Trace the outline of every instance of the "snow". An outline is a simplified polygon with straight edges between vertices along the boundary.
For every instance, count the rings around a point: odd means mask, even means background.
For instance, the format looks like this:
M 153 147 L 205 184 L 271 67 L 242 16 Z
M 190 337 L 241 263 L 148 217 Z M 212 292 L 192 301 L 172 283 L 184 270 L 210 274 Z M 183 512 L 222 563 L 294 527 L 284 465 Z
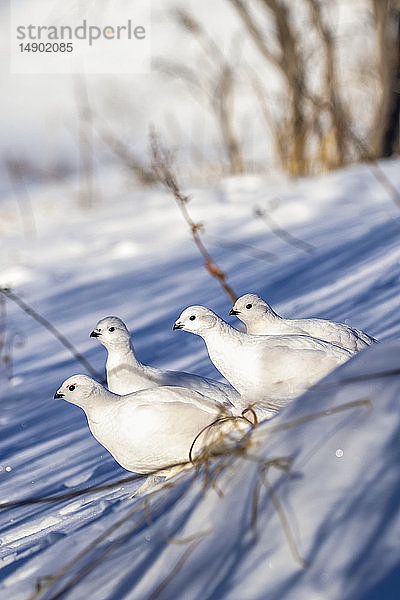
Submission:
M 399 429 L 399 310 L 400 215 L 397 208 L 365 164 L 317 178 L 296 181 L 252 176 L 229 178 L 212 185 L 189 189 L 191 216 L 205 225 L 204 241 L 238 296 L 251 291 L 265 298 L 279 313 L 289 317 L 315 316 L 345 322 L 383 341 L 351 359 L 316 387 L 289 405 L 279 416 L 257 427 L 247 452 L 220 458 L 214 465 L 217 488 L 204 484 L 204 474 L 189 470 L 180 475 L 174 487 L 152 497 L 146 511 L 142 500 L 130 498 L 140 481 L 123 481 L 128 475 L 90 435 L 82 410 L 52 398 L 64 378 L 85 370 L 47 330 L 7 299 L 5 318 L 6 344 L 12 353 L 12 381 L 6 364 L 0 366 L 0 497 L 2 503 L 69 492 L 112 482 L 117 485 L 46 503 L 28 504 L 0 511 L 0 597 L 24 600 L 33 594 L 38 579 L 55 574 L 76 558 L 58 579 L 42 580 L 41 600 L 54 598 L 110 600 L 159 598 L 275 600 L 396 600 L 399 592 L 398 534 L 400 523 Z M 195 303 L 208 306 L 235 326 L 237 320 L 228 316 L 232 303 L 205 269 L 173 199 L 159 189 L 137 189 L 112 167 L 103 170 L 97 184 L 102 193 L 91 211 L 78 208 L 74 176 L 65 184 L 50 183 L 30 189 L 36 235 L 25 236 L 14 197 L 5 195 L 0 204 L 0 280 L 58 328 L 100 373 L 104 373 L 105 352 L 89 335 L 99 318 L 117 313 L 133 331 L 138 358 L 160 368 L 179 369 L 222 380 L 208 359 L 202 340 L 171 331 L 182 309 Z M 278 224 L 317 248 L 311 255 L 284 243 L 254 214 L 254 206 L 270 207 Z M 267 471 L 273 497 L 259 478 L 264 464 L 278 457 L 290 457 L 290 462 L 272 465 Z M 394 184 L 400 189 L 399 160 L 380 163 Z M 255 253 L 254 249 L 274 254 L 274 259 Z M 12 341 L 17 334 L 24 336 L 22 345 Z M 76 576 L 75 586 L 65 589 Z

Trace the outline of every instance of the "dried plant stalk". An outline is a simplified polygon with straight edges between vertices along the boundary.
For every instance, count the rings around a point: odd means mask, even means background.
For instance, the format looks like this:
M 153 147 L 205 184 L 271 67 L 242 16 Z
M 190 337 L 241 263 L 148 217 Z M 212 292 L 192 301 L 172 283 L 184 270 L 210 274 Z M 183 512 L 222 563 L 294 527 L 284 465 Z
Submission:
M 169 481 L 149 495 L 139 499 L 130 510 L 93 540 L 53 575 L 39 578 L 35 591 L 28 600 L 38 600 L 45 592 L 47 600 L 58 600 L 63 597 L 98 566 L 104 558 L 117 548 L 141 527 L 150 527 L 154 522 L 150 509 L 160 514 L 179 482 Z M 304 568 L 309 564 L 301 557 L 287 514 L 278 497 L 276 488 L 268 480 L 269 471 L 272 467 L 289 474 L 293 460 L 291 456 L 280 456 L 269 458 L 261 457 L 249 452 L 252 443 L 250 434 L 243 437 L 242 443 L 216 448 L 211 448 L 208 456 L 206 448 L 202 455 L 196 458 L 194 476 L 184 492 L 184 496 L 203 473 L 205 477 L 204 491 L 215 490 L 221 498 L 223 494 L 216 485 L 216 478 L 233 465 L 236 458 L 240 457 L 259 464 L 260 468 L 254 489 L 250 509 L 250 525 L 257 540 L 257 514 L 262 486 L 266 489 L 270 500 L 279 518 L 284 535 L 294 559 Z M 168 585 L 184 565 L 191 554 L 211 530 L 194 533 L 181 540 L 165 535 L 165 543 L 187 544 L 187 547 L 168 576 L 158 584 L 151 597 L 155 599 Z M 273 434 L 279 431 L 300 426 L 309 422 L 358 407 L 370 407 L 371 403 L 368 398 L 345 403 L 326 410 L 304 416 L 271 428 L 268 433 Z M 101 543 L 106 543 L 109 536 L 115 535 L 115 531 L 128 523 L 134 517 L 134 523 L 124 529 L 119 537 L 109 543 L 97 554 L 93 556 L 57 590 L 55 586 L 61 582 L 80 561 L 97 549 Z M 144 476 L 133 475 L 116 482 L 86 489 L 84 492 L 118 486 L 123 481 L 133 480 Z M 65 498 L 68 494 L 64 494 L 41 500 L 48 501 Z M 250 433 L 255 425 L 247 421 L 250 426 Z M 25 504 L 16 502 L 13 506 L 20 506 Z M 158 493 L 162 490 L 167 491 L 167 495 Z M 70 495 L 78 495 L 82 492 L 76 491 Z M 148 504 L 154 498 L 153 505 Z
M 0 294 L 1 294 L 16 304 L 27 314 L 43 326 L 68 349 L 71 354 L 84 366 L 91 375 L 104 384 L 104 378 L 101 374 L 97 372 L 87 360 L 73 345 L 53 324 L 35 310 L 21 298 L 11 290 L 7 288 L 0 288 Z
M 164 186 L 173 196 L 184 218 L 190 229 L 194 241 L 204 260 L 204 266 L 209 273 L 218 280 L 221 286 L 233 303 L 237 300 L 237 296 L 227 281 L 227 276 L 215 262 L 202 241 L 201 233 L 204 229 L 203 224 L 194 222 L 189 213 L 187 207 L 189 197 L 183 194 L 181 191 L 174 168 L 172 153 L 163 147 L 154 129 L 150 129 L 150 137 L 152 168 L 156 180 Z

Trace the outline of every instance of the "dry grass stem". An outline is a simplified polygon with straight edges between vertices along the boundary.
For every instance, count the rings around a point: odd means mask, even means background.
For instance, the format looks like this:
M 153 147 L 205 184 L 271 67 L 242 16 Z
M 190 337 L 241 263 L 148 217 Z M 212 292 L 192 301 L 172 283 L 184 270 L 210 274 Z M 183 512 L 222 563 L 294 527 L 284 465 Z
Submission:
M 221 286 L 233 303 L 236 301 L 237 297 L 231 286 L 228 284 L 226 275 L 215 262 L 203 243 L 201 234 L 204 228 L 203 223 L 195 223 L 192 219 L 187 208 L 189 197 L 183 194 L 180 189 L 174 167 L 174 162 L 172 153 L 164 148 L 161 144 L 156 133 L 153 128 L 150 132 L 150 139 L 152 166 L 152 170 L 157 181 L 165 187 L 173 196 L 184 218 L 190 229 L 194 241 L 204 260 L 204 265 L 206 269 L 212 276 L 218 280 Z
M 87 360 L 73 345 L 53 324 L 35 310 L 19 296 L 11 290 L 7 288 L 0 288 L 0 293 L 20 307 L 23 311 L 48 330 L 63 346 L 67 348 L 74 358 L 82 364 L 90 374 L 100 382 L 105 383 L 104 376 L 97 372 Z
M 276 493 L 276 486 L 271 484 L 268 477 L 271 467 L 289 474 L 293 460 L 291 456 L 280 456 L 269 458 L 255 455 L 251 450 L 253 443 L 251 434 L 257 425 L 254 411 L 250 408 L 245 413 L 252 415 L 253 421 L 245 417 L 222 417 L 206 429 L 213 432 L 211 446 L 205 446 L 196 457 L 190 456 L 192 462 L 166 467 L 153 473 L 159 473 L 173 467 L 193 466 L 193 475 L 183 494 L 176 497 L 178 502 L 184 497 L 197 481 L 202 481 L 202 494 L 212 489 L 222 498 L 224 489 L 218 481 L 235 463 L 236 458 L 242 458 L 259 464 L 258 477 L 254 485 L 250 510 L 250 525 L 256 542 L 258 535 L 257 529 L 258 511 L 262 488 L 264 487 L 276 512 L 293 558 L 303 568 L 308 566 L 299 551 L 286 513 Z M 82 566 L 64 585 L 61 589 L 54 589 L 53 595 L 46 595 L 46 600 L 59 600 L 100 564 L 107 555 L 117 548 L 143 525 L 154 528 L 154 514 L 161 515 L 166 505 L 166 501 L 175 491 L 182 478 L 178 478 L 164 483 L 146 496 L 135 500 L 135 505 L 121 518 L 90 543 L 53 575 L 39 578 L 36 591 L 28 600 L 38 600 L 41 595 L 56 587 L 74 566 L 91 553 L 133 517 L 135 521 L 122 535 L 110 543 L 98 554 Z M 157 598 L 183 566 L 192 552 L 212 530 L 207 530 L 179 538 L 160 531 L 154 531 L 165 543 L 189 545 L 169 575 L 157 586 L 151 598 Z M 358 407 L 370 408 L 372 403 L 369 399 L 361 399 L 342 404 L 326 410 L 304 416 L 266 429 L 267 436 Z M 19 506 L 35 502 L 62 500 L 96 490 L 109 489 L 130 481 L 138 480 L 144 476 L 133 475 L 119 481 L 66 494 L 57 495 L 44 499 L 29 499 L 19 502 L 3 504 L 0 508 Z M 234 431 L 236 425 L 241 437 L 234 439 L 228 436 L 224 443 L 223 437 L 227 432 L 227 424 Z M 244 424 L 247 430 L 243 435 Z M 191 454 L 197 438 L 192 445 Z

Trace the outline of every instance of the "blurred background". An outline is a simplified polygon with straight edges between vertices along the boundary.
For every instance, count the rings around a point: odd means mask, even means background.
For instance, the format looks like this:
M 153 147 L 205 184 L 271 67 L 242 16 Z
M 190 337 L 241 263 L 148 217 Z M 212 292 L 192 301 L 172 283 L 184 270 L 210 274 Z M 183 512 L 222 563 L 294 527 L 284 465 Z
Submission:
M 198 179 L 210 179 L 246 173 L 267 174 L 277 169 L 293 177 L 316 174 L 357 162 L 391 156 L 399 152 L 399 87 L 400 43 L 399 22 L 400 4 L 398 0 L 298 0 L 232 0 L 206 1 L 152 0 L 151 71 L 145 74 L 109 75 L 21 75 L 8 73 L 9 47 L 7 2 L 1 5 L 2 110 L 0 114 L 0 140 L 3 191 L 21 177 L 30 185 L 80 174 L 80 202 L 88 206 L 94 202 L 96 173 L 105 164 L 118 164 L 141 185 L 152 184 L 153 178 L 148 162 L 148 134 L 151 123 L 161 133 L 167 145 L 178 152 L 181 175 Z M 14 9 L 27 10 L 25 0 L 12 0 Z

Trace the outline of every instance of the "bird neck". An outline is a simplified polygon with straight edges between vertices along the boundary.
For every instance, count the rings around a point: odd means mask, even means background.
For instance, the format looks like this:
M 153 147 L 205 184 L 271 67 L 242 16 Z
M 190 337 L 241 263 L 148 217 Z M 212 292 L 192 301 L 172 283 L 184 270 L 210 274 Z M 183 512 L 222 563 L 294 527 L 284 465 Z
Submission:
M 269 320 L 282 320 L 282 317 L 275 312 L 272 308 L 271 306 L 267 305 L 266 308 L 264 315 L 263 314 L 264 318 L 265 318 Z
M 208 330 L 204 332 L 202 336 L 207 346 L 208 350 L 216 344 L 219 346 L 223 345 L 226 343 L 232 344 L 233 343 L 240 343 L 242 339 L 245 334 L 235 329 L 221 319 L 219 319 L 214 326 Z
M 122 343 L 115 347 L 111 347 L 108 349 L 107 368 L 112 368 L 122 363 L 135 367 L 140 367 L 142 366 L 139 360 L 137 359 L 133 345 L 130 339 L 125 342 L 127 343 Z
M 99 423 L 109 419 L 121 397 L 103 388 L 100 392 L 94 392 L 86 402 L 84 409 L 85 412 L 89 421 L 93 423 Z
M 238 331 L 220 319 L 212 329 L 208 330 L 203 337 L 206 344 L 209 356 L 214 365 L 220 372 L 235 387 L 229 376 L 231 371 L 232 354 L 235 350 L 240 348 L 242 344 L 244 334 Z

